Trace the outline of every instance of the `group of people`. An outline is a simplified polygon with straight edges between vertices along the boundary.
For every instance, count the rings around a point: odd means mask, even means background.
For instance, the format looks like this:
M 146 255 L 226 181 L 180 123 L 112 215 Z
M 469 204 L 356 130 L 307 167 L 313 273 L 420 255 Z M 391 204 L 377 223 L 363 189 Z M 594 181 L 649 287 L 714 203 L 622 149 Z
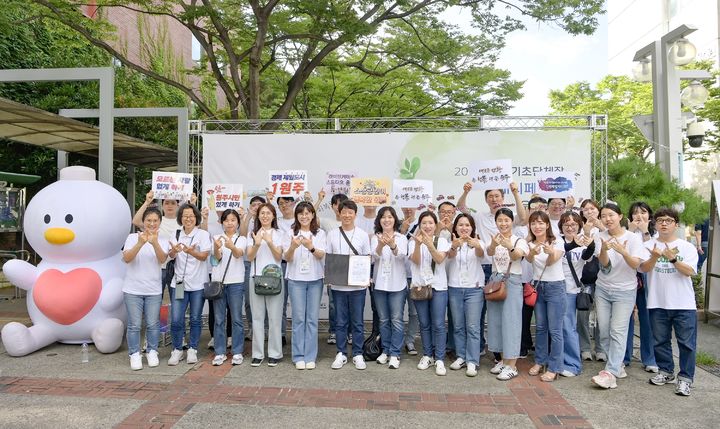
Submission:
M 585 200 L 575 209 L 573 199 L 532 197 L 525 207 L 515 184 L 510 184 L 515 212 L 499 188 L 484 193 L 489 212 L 476 212 L 466 206 L 472 185 L 467 183 L 457 205 L 447 200 L 430 210 L 401 209 L 402 216 L 391 206 L 365 207 L 360 217 L 357 204 L 341 193 L 331 197 L 334 217 L 319 219 L 316 209 L 325 196 L 321 191 L 316 202 L 283 197 L 253 196 L 246 212 L 229 209 L 218 213 L 219 221 L 208 224 L 209 213 L 189 203 L 163 199 L 161 213 L 150 192 L 133 220 L 140 231 L 129 235 L 122 255 L 128 267 L 124 290 L 128 315 L 127 338 L 132 370 L 142 369 L 140 329 L 144 317 L 146 328 L 148 366 L 158 366 L 159 311 L 164 288 L 168 286 L 171 303 L 172 350 L 167 364 L 196 363 L 200 337 L 204 285 L 210 279 L 224 283 L 222 295 L 210 302 L 215 366 L 224 364 L 230 346 L 233 365 L 242 364 L 246 331 L 252 339 L 251 366 L 276 366 L 283 357 L 288 298 L 292 309 L 292 361 L 299 370 L 316 368 L 318 356 L 318 320 L 323 287 L 329 288 L 329 341 L 337 350 L 331 369 L 341 369 L 351 358 L 356 370 L 367 368 L 363 353 L 365 301 L 369 290 L 382 348 L 376 363 L 399 369 L 403 347 L 409 355 L 418 355 L 414 342 L 419 330 L 422 347 L 417 369 L 433 368 L 438 376 L 446 375 L 446 359 L 451 370 L 465 369 L 466 376 L 476 376 L 487 345 L 496 362 L 489 370 L 500 381 L 518 376 L 517 361 L 534 349 L 535 364 L 527 372 L 548 382 L 581 374 L 583 360 L 606 361 L 605 367 L 591 381 L 602 388 L 615 388 L 632 356 L 635 307 L 640 321 L 641 359 L 653 385 L 661 385 L 676 381 L 670 340 L 674 330 L 681 356 L 675 393 L 689 396 L 693 379 L 697 329 L 695 299 L 690 277 L 696 273 L 697 253 L 694 246 L 676 235 L 679 219 L 676 210 L 660 207 L 655 213 L 642 201 L 630 206 L 626 219 L 617 204 Z M 370 255 L 372 263 L 372 288 L 324 282 L 326 255 Z M 258 283 L 268 271 L 281 269 L 281 293 L 269 294 L 258 290 Z M 597 323 L 591 331 L 589 308 L 577 309 L 576 300 L 579 292 L 593 296 Z M 183 348 L 187 307 L 190 330 L 186 357 Z M 534 314 L 536 329 L 534 344 L 530 328 Z M 250 326 L 243 324 L 243 306 Z M 403 323 L 407 307 L 409 324 Z M 525 298 L 536 295 L 534 304 Z

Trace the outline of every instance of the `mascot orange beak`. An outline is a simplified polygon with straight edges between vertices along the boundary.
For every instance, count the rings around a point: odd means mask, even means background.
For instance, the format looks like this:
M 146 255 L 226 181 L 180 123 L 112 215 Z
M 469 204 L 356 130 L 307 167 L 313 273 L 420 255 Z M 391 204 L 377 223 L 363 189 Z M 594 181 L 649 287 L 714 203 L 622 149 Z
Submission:
M 45 232 L 45 238 L 49 243 L 57 245 L 61 245 L 69 243 L 73 241 L 75 237 L 75 235 L 73 231 L 67 228 L 48 228 Z

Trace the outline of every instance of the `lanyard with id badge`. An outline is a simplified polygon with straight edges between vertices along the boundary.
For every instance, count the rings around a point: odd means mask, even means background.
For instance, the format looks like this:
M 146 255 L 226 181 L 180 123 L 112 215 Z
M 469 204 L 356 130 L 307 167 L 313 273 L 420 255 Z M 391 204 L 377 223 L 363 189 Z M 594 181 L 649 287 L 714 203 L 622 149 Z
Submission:
M 182 279 L 176 279 L 175 292 L 175 300 L 184 300 L 184 288 L 185 290 L 184 280 L 186 273 L 187 266 L 188 260 L 191 256 L 186 253 L 185 262 L 182 275 Z M 192 236 L 190 242 L 187 247 L 191 246 L 195 236 Z
M 311 252 L 304 246 L 300 246 L 301 252 L 300 262 L 299 267 L 299 274 L 309 274 L 311 270 L 312 258 Z
M 469 262 L 469 247 L 467 244 L 463 244 L 463 246 L 458 253 L 459 273 L 459 279 L 461 287 L 471 287 L 473 282 L 470 275 Z M 463 259 L 463 249 L 465 250 Z

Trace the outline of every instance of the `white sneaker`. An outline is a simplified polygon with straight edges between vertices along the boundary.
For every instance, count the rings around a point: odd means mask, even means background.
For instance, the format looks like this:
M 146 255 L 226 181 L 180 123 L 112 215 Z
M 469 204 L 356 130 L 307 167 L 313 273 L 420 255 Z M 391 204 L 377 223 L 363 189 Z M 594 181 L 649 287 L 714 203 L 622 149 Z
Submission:
M 376 360 L 377 363 L 380 364 L 387 364 L 388 360 L 388 357 L 386 353 L 382 353 Z
M 389 360 L 389 368 L 392 369 L 399 369 L 400 362 L 398 357 L 394 356 L 391 356 Z
M 602 369 L 596 376 L 592 377 L 591 381 L 595 384 L 603 388 L 608 389 L 613 389 L 617 388 L 616 377 L 611 373 Z
M 517 370 L 509 366 L 504 366 L 501 371 L 496 377 L 496 379 L 500 380 L 505 381 L 509 380 L 517 376 L 518 374 Z
M 651 373 L 656 373 L 656 375 L 659 371 L 659 367 L 658 366 L 650 365 L 644 367 L 645 371 Z
M 306 368 L 306 363 L 303 361 L 297 361 L 295 364 L 295 368 L 298 370 L 305 370 Z
M 474 377 L 477 376 L 478 372 L 477 373 L 476 365 L 473 363 L 469 363 L 468 361 L 466 371 L 466 376 L 470 377 Z
M 193 364 L 197 363 L 198 360 L 197 355 L 197 350 L 192 348 L 189 348 L 187 352 L 187 363 L 189 364 Z
M 207 348 L 210 349 L 214 349 L 214 337 L 211 337 L 209 341 L 208 340 Z
M 435 374 L 439 376 L 445 376 L 447 372 L 443 361 L 439 360 L 435 361 Z
M 179 350 L 175 349 L 171 351 L 171 355 L 168 361 L 168 366 L 173 366 L 178 365 L 179 362 L 183 360 L 184 356 L 183 350 Z
M 466 364 L 465 360 L 459 357 L 449 366 L 451 370 L 459 370 L 464 367 L 466 366 Z
M 312 370 L 316 368 L 316 363 L 314 362 L 307 362 L 305 368 L 308 370 Z
M 345 355 L 341 352 L 338 352 L 331 366 L 332 369 L 340 369 L 347 363 L 347 359 Z
M 620 369 L 619 374 L 617 377 L 619 379 L 623 379 L 627 377 L 627 374 L 625 369 L 625 365 L 622 365 Z
M 418 370 L 425 370 L 429 368 L 434 362 L 433 358 L 432 358 L 428 356 L 423 356 L 417 366 Z
M 574 377 L 577 375 L 568 370 L 564 370 L 558 374 L 562 375 L 560 376 L 571 378 L 569 377 Z
M 213 366 L 219 366 L 223 364 L 226 360 L 227 359 L 226 355 L 222 354 L 224 355 L 216 355 L 213 360 L 212 363 Z M 188 355 L 188 362 L 190 359 L 190 357 Z M 189 355 L 190 353 L 187 354 Z
M 244 359 L 242 354 L 236 354 L 234 355 L 233 355 L 231 363 L 233 364 L 231 365 L 239 365 L 243 363 Z
M 363 370 L 367 367 L 364 359 L 362 355 L 358 355 L 353 357 L 353 362 L 355 366 L 355 368 L 359 370 Z
M 130 366 L 132 370 L 141 370 L 143 369 L 142 360 L 141 356 L 139 352 L 137 352 L 130 355 Z
M 605 353 L 599 352 L 601 353 L 596 353 L 596 360 L 602 362 L 607 362 L 607 356 Z
M 159 361 L 158 352 L 155 350 L 151 350 L 147 353 L 146 354 L 146 358 L 148 362 L 148 366 L 151 367 L 156 367 L 159 365 Z
M 494 367 L 490 369 L 490 373 L 493 374 L 497 375 L 501 373 L 504 367 L 504 364 L 502 360 L 497 363 L 496 363 Z
M 593 360 L 592 353 L 590 352 L 582 352 L 581 355 L 581 359 L 584 361 L 591 361 Z

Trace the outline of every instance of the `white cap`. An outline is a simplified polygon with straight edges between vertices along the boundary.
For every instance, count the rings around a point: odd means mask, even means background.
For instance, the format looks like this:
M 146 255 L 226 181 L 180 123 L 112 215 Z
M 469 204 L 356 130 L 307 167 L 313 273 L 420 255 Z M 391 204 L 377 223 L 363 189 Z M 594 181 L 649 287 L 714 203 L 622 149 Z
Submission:
M 73 180 L 92 181 L 96 181 L 95 170 L 91 168 L 83 166 L 72 166 L 61 169 L 60 174 L 60 180 Z

